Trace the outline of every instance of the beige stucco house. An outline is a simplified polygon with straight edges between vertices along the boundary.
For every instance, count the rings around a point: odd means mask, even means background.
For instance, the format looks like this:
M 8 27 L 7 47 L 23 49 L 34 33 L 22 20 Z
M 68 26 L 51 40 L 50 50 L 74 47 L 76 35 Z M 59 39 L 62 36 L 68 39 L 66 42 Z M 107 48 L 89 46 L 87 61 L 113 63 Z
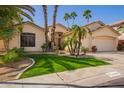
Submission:
M 92 34 L 89 34 L 89 32 L 84 40 L 82 40 L 82 46 L 89 48 L 91 51 L 92 46 L 96 46 L 99 52 L 100 51 L 116 51 L 117 49 L 118 42 L 118 38 L 120 34 L 115 30 L 111 27 L 107 25 L 106 25 L 100 21 L 95 21 L 97 22 L 93 22 L 87 25 L 86 25 L 90 30 Z
M 120 34 L 110 26 L 106 25 L 100 21 L 95 21 L 97 22 L 93 22 L 87 25 L 86 25 L 90 30 L 93 33 L 91 34 L 87 34 L 87 37 L 83 40 L 82 41 L 82 45 L 91 49 L 93 47 L 91 46 L 96 46 L 99 52 L 100 51 L 116 51 L 117 49 L 118 41 L 118 37 Z M 24 22 L 23 24 L 23 28 L 22 33 L 15 35 L 11 41 L 10 39 L 9 46 L 10 49 L 15 47 L 19 48 L 23 47 L 25 51 L 42 51 L 41 45 L 42 46 L 45 42 L 45 36 L 44 29 L 31 22 Z M 69 33 L 70 32 L 66 30 L 68 29 L 63 25 L 58 23 L 56 24 L 55 37 L 55 42 L 57 49 L 61 49 L 61 47 L 63 36 L 64 35 L 67 33 Z M 0 50 L 4 50 L 4 45 L 2 40 L 0 40 Z M 48 37 L 49 35 L 49 40 L 51 40 L 51 30 L 52 26 L 49 26 L 49 30 Z
M 41 46 L 42 45 L 46 42 L 45 41 L 44 29 L 31 22 L 24 22 L 23 24 L 23 28 L 22 33 L 20 33 L 14 36 L 12 40 L 10 40 L 9 45 L 9 47 L 10 49 L 15 47 L 19 48 L 23 47 L 25 51 L 42 51 Z M 0 40 L 0 50 L 3 51 L 4 49 L 4 45 L 2 40 Z
M 90 24 L 87 25 L 87 26 L 90 30 L 92 33 L 92 37 L 91 35 L 87 35 L 90 37 L 85 38 L 87 39 L 82 42 L 86 43 L 87 42 L 86 40 L 90 41 L 89 42 L 89 44 L 84 45 L 90 48 L 93 46 L 96 46 L 99 52 L 100 51 L 116 51 L 117 49 L 118 42 L 118 38 L 120 34 L 115 30 L 111 27 L 107 25 L 106 25 L 100 21 L 95 21 L 97 22 L 94 22 Z

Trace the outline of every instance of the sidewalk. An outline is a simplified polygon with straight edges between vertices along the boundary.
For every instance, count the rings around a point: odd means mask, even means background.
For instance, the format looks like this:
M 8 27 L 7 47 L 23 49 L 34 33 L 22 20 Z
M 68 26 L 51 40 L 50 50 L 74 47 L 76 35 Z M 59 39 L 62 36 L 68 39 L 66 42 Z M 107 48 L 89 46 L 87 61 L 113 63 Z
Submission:
M 0 83 L 0 87 L 9 87 L 7 88 L 14 87 L 37 87 L 35 88 L 42 87 L 60 87 L 74 87 L 91 86 L 95 86 L 106 82 L 109 81 L 120 78 L 124 77 L 124 55 L 116 54 L 110 54 L 106 53 L 108 54 L 95 54 L 93 55 L 98 57 L 105 58 L 109 58 L 114 60 L 111 60 L 107 61 L 113 64 L 111 65 L 102 66 L 96 67 L 92 67 L 80 69 L 75 70 L 71 71 L 67 71 L 58 73 L 51 74 L 40 76 L 28 78 L 17 80 L 12 81 L 1 84 Z

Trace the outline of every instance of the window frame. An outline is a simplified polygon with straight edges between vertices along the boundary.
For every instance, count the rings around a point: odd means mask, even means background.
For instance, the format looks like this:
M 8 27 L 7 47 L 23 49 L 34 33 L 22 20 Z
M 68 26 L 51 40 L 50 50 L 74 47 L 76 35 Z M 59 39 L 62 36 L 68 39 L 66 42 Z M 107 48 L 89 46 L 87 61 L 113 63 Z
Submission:
M 20 46 L 23 47 L 35 47 L 36 41 L 35 43 L 36 37 L 35 33 L 21 33 L 20 38 Z M 33 40 L 33 44 L 31 44 L 31 38 L 33 38 L 32 42 Z M 26 41 L 22 41 L 24 40 L 28 40 Z M 29 37 L 28 38 L 28 36 L 29 36 Z M 26 39 L 26 38 L 27 38 L 28 39 Z M 25 42 L 25 43 L 24 44 L 24 42 Z M 27 43 L 27 44 L 26 45 L 26 43 Z

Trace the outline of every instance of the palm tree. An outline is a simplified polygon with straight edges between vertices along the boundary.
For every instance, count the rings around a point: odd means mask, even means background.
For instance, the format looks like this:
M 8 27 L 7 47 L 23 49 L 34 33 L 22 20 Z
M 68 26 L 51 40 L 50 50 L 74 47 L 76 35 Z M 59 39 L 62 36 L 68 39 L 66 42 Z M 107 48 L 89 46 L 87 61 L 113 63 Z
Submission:
M 48 49 L 48 22 L 47 15 L 48 17 L 47 12 L 47 6 L 46 5 L 42 5 L 43 9 L 44 17 L 44 25 L 45 37 L 46 46 L 46 50 L 45 50 L 47 53 Z
M 87 21 L 87 23 L 89 23 L 89 19 L 92 18 L 91 11 L 92 10 L 85 10 L 83 13 L 83 15 Z M 90 30 L 89 33 L 91 35 L 91 39 L 90 37 L 91 40 L 90 40 L 91 44 L 90 48 L 92 48 L 92 32 Z
M 67 20 L 72 19 L 71 18 L 70 14 L 66 13 L 65 12 L 64 19 L 66 21 L 67 21 L 68 28 L 69 30 L 69 21 Z
M 4 6 L 0 6 L 0 12 L 5 13 L 3 14 L 6 18 L 7 17 L 7 12 L 9 15 L 8 16 L 10 16 L 11 14 L 11 16 L 16 18 L 16 19 L 20 17 L 21 17 L 21 19 L 23 18 L 21 16 L 28 18 L 30 21 L 33 21 L 32 17 L 30 17 L 32 16 L 28 14 L 25 10 L 26 10 L 34 16 L 35 9 L 31 6 L 27 5 L 6 5 Z M 2 13 L 0 16 L 4 17 L 2 15 Z M 10 19 L 12 20 L 11 17 Z M 8 17 L 8 18 L 9 18 L 10 17 Z M 21 21 L 22 21 L 23 20 L 21 20 Z
M 55 5 L 54 8 L 53 21 L 53 23 L 51 33 L 51 45 L 52 51 L 54 51 L 55 39 L 55 35 L 56 23 L 56 19 L 57 15 L 58 5 Z
M 4 43 L 5 49 L 8 50 L 9 46 L 9 40 L 12 39 L 15 34 L 16 33 L 21 31 L 22 29 L 22 24 L 21 26 L 23 20 L 21 19 L 24 17 L 28 18 L 30 21 L 33 21 L 32 17 L 26 12 L 24 11 L 26 10 L 34 16 L 34 11 L 35 11 L 33 7 L 26 5 L 20 6 L 16 5 L 12 6 L 10 5 L 6 5 L 4 6 L 0 6 L 0 39 L 2 39 Z M 16 24 L 20 24 L 20 25 L 16 25 Z
M 77 56 L 79 56 L 81 47 L 81 40 L 85 38 L 87 34 L 88 30 L 86 27 L 82 27 L 81 29 L 81 27 L 77 25 L 73 25 L 72 28 L 72 30 L 74 34 L 72 35 L 74 35 L 73 39 L 74 37 L 77 38 L 78 45 L 77 48 Z
M 75 17 L 76 19 L 77 15 L 75 12 L 72 12 L 70 15 L 73 20 L 73 24 L 74 26 Z
M 91 10 L 85 10 L 83 13 L 83 15 L 89 24 L 89 19 L 92 17 L 91 12 Z

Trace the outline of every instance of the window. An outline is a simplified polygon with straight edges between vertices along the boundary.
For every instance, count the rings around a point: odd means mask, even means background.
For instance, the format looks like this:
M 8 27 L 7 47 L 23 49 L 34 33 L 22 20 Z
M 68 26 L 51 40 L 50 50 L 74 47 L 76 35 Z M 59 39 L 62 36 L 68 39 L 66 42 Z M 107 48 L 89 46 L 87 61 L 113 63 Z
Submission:
M 35 47 L 35 34 L 31 33 L 22 33 L 21 36 L 21 47 Z

